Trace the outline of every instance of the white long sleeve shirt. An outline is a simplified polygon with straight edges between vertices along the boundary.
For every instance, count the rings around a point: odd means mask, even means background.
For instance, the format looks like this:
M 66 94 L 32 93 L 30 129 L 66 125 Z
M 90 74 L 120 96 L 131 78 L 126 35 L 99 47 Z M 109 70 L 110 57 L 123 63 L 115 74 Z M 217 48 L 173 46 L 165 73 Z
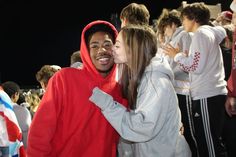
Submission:
M 226 37 L 226 33 L 223 27 L 219 26 L 212 27 L 207 25 L 204 25 L 199 27 L 197 31 L 193 34 L 192 42 L 190 46 L 189 54 L 187 57 L 186 53 L 179 53 L 174 57 L 174 61 L 178 63 L 182 69 L 189 73 L 190 77 L 190 91 L 191 97 L 195 100 L 199 99 L 206 98 L 218 95 L 226 95 L 227 93 L 226 85 L 226 81 L 224 80 L 225 76 L 222 53 L 219 45 L 222 40 Z
M 167 57 L 171 67 L 174 73 L 174 82 L 173 82 L 175 90 L 177 94 L 185 95 L 189 95 L 190 91 L 189 75 L 187 71 L 182 70 L 176 62 L 174 62 L 174 59 L 169 57 L 168 55 L 164 55 Z M 183 52 L 188 52 L 189 50 L 192 38 L 192 33 L 191 33 L 184 31 L 183 27 L 181 26 L 176 29 L 174 33 L 170 39 L 169 44 L 170 44 L 174 47 L 179 47 L 180 51 Z

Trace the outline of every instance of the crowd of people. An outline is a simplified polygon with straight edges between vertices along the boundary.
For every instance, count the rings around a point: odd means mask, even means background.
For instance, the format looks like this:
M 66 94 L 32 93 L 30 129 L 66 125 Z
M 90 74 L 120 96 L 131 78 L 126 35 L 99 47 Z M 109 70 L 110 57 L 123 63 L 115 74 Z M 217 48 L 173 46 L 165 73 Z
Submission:
M 143 4 L 131 3 L 122 9 L 120 14 L 121 26 L 120 31 L 109 21 L 100 20 L 92 21 L 85 26 L 81 34 L 80 50 L 72 53 L 70 65 L 62 68 L 56 65 L 43 65 L 41 69 L 34 74 L 40 86 L 40 90 L 32 90 L 24 91 L 16 81 L 4 81 L 0 87 L 0 156 L 7 157 L 11 156 L 28 157 L 70 157 L 74 156 L 97 157 L 155 157 L 159 156 L 168 157 L 236 157 L 236 56 L 235 51 L 236 31 L 236 0 L 233 0 L 227 11 L 223 11 L 216 19 L 211 19 L 209 8 L 204 3 L 198 2 L 189 4 L 180 10 L 164 8 L 157 20 L 154 29 L 150 24 L 150 14 L 148 8 Z

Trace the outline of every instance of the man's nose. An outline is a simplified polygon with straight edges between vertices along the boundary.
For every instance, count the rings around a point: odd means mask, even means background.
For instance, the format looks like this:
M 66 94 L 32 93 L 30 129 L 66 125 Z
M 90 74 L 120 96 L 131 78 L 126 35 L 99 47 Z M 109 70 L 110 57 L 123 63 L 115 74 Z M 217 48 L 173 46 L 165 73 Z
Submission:
M 104 53 L 106 50 L 104 46 L 100 46 L 98 50 L 98 55 L 100 53 Z

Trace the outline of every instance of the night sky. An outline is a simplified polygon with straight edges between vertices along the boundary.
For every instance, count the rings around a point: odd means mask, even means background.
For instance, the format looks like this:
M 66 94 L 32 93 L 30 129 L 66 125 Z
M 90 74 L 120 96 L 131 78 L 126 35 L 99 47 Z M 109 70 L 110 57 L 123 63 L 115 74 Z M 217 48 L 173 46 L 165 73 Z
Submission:
M 74 51 L 79 50 L 80 44 L 80 37 L 83 27 L 92 21 L 97 19 L 106 20 L 111 22 L 111 15 L 116 14 L 119 16 L 121 9 L 132 2 L 142 3 L 146 5 L 150 12 L 151 16 L 151 21 L 159 16 L 163 8 L 178 8 L 181 4 L 182 1 L 178 0 L 141 0 L 137 1 L 119 0 L 87 0 L 83 2 L 84 4 L 77 4 L 82 2 L 81 0 L 74 1 L 68 0 L 59 1 L 51 0 L 0 0 L 0 52 L 1 56 L 0 67 L 0 81 L 2 82 L 11 80 L 16 82 L 23 88 L 34 88 L 39 85 L 35 77 L 35 73 L 45 64 L 55 64 L 64 67 L 69 66 L 70 62 L 70 56 Z M 228 10 L 231 0 L 205 0 L 205 4 L 211 4 L 222 3 L 222 10 Z M 190 0 L 192 1 L 186 1 L 189 3 L 197 1 Z

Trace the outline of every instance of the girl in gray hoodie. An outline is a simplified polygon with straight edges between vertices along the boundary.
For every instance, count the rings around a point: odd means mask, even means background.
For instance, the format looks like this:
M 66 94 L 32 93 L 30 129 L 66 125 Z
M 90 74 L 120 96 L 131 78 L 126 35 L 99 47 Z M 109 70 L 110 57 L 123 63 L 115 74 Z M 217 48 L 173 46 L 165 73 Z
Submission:
M 123 94 L 128 100 L 129 104 L 129 111 L 124 107 L 115 101 L 114 101 L 113 97 L 104 92 L 97 87 L 94 88 L 90 101 L 91 101 L 100 108 L 105 117 L 123 138 L 131 143 L 131 151 L 134 157 L 191 157 L 191 152 L 187 143 L 184 137 L 180 132 L 181 124 L 181 116 L 175 91 L 172 83 L 173 79 L 173 73 L 167 61 L 163 58 L 156 54 L 157 50 L 157 39 L 153 30 L 146 26 L 134 26 L 130 25 L 122 28 L 117 38 L 113 51 L 114 61 L 124 68 L 118 68 L 122 71 L 121 73 L 120 82 L 122 86 Z

